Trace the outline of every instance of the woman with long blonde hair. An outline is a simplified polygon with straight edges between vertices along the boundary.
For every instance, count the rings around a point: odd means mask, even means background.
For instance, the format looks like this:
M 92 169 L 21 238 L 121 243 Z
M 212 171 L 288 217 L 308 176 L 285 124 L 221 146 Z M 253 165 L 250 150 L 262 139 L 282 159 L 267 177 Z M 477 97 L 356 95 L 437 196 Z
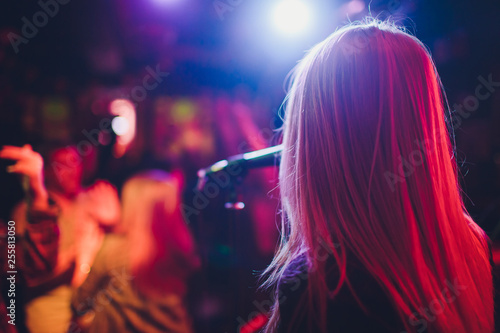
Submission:
M 286 104 L 283 129 L 283 148 L 279 178 L 283 209 L 282 242 L 267 272 L 266 286 L 276 286 L 276 300 L 265 332 L 493 332 L 493 285 L 487 237 L 466 212 L 460 194 L 452 143 L 447 131 L 447 104 L 435 66 L 428 51 L 419 40 L 391 23 L 369 20 L 342 28 L 314 47 L 295 68 Z

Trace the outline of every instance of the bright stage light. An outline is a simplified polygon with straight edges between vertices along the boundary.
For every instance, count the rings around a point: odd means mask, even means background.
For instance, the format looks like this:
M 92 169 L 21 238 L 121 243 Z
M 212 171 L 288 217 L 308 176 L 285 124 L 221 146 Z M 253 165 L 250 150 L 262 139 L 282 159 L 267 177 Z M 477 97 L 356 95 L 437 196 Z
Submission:
M 125 135 L 128 131 L 130 127 L 129 121 L 124 117 L 120 116 L 118 116 L 112 119 L 112 128 L 115 133 L 120 136 Z
M 153 0 L 153 2 L 157 3 L 159 5 L 172 5 L 177 3 L 181 1 L 179 0 Z
M 110 114 L 115 115 L 111 123 L 112 129 L 117 135 L 116 142 L 113 148 L 113 153 L 116 158 L 121 157 L 127 150 L 135 137 L 136 129 L 136 112 L 134 104 L 131 101 L 123 99 L 116 99 L 111 102 L 109 108 Z
M 297 0 L 284 0 L 276 4 L 273 13 L 274 26 L 282 33 L 291 35 L 295 35 L 306 31 L 311 19 L 311 11 L 307 4 L 303 1 Z

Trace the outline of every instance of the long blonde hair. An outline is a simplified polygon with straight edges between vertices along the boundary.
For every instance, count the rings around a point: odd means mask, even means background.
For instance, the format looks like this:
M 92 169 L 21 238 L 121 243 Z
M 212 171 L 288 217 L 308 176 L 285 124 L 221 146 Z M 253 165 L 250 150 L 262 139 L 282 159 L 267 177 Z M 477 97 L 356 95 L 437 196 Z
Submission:
M 412 321 L 417 315 L 427 321 L 429 332 L 492 332 L 494 328 L 493 311 L 493 290 L 487 238 L 466 212 L 461 199 L 453 151 L 446 125 L 446 101 L 436 69 L 427 50 L 419 40 L 390 23 L 371 20 L 342 28 L 314 47 L 295 68 L 285 110 L 282 153 L 279 180 L 284 215 L 283 228 L 284 235 L 277 253 L 267 272 L 266 285 L 276 285 L 293 259 L 305 254 L 310 269 L 308 288 L 310 299 L 307 310 L 319 323 L 322 330 L 326 329 L 326 305 L 328 297 L 333 297 L 345 283 L 349 288 L 349 278 L 346 274 L 347 254 L 354 255 L 381 286 L 399 314 L 408 332 L 416 332 L 417 328 Z M 334 291 L 327 287 L 324 265 L 315 258 L 314 250 L 326 246 L 341 271 Z M 451 303 L 442 292 L 446 285 L 457 282 L 466 289 Z M 279 304 L 277 301 L 265 332 L 273 332 L 279 321 Z M 434 317 L 420 310 L 433 302 L 439 302 L 444 310 Z

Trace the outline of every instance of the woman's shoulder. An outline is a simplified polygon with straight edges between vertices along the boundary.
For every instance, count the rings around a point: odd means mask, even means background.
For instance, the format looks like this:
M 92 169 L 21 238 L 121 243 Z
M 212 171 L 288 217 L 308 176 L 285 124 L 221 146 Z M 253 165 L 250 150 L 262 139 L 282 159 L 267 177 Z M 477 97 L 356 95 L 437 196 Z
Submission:
M 404 328 L 397 313 L 388 297 L 373 277 L 355 259 L 347 263 L 347 278 L 350 284 L 344 283 L 337 294 L 332 295 L 326 290 L 327 296 L 328 328 L 340 332 L 351 332 L 365 329 L 372 332 L 386 332 L 399 331 L 394 327 Z M 280 313 L 280 332 L 287 332 L 291 326 L 298 332 L 310 331 L 308 327 L 304 309 L 307 309 L 310 278 L 313 268 L 308 262 L 306 255 L 302 254 L 293 259 L 286 267 L 278 283 L 278 301 Z M 340 277 L 339 270 L 332 257 L 325 260 L 326 280 L 330 291 L 334 289 Z
M 307 279 L 309 270 L 308 265 L 307 258 L 305 254 L 303 253 L 291 260 L 289 264 L 285 267 L 278 283 L 278 286 L 282 286 L 282 287 L 294 282 L 298 278 Z

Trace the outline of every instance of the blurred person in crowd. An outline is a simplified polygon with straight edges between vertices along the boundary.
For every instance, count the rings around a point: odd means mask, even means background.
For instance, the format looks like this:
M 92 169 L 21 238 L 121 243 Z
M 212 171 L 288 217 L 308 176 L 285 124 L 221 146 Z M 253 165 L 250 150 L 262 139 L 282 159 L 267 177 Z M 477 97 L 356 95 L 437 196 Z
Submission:
M 57 263 L 50 275 L 28 280 L 28 288 L 26 292 L 26 324 L 31 333 L 42 333 L 67 332 L 72 316 L 70 305 L 70 300 L 73 288 L 79 286 L 85 279 L 92 266 L 94 258 L 101 245 L 105 233 L 113 228 L 119 221 L 119 201 L 116 189 L 110 184 L 101 180 L 85 190 L 81 185 L 83 171 L 81 158 L 74 146 L 59 147 L 48 149 L 44 172 L 45 178 L 45 184 L 41 184 L 60 209 L 58 217 L 59 241 L 57 251 Z M 13 209 L 12 219 L 17 222 L 19 235 L 23 236 L 25 228 L 28 224 L 25 218 L 26 214 L 27 203 L 23 202 Z M 27 154 L 35 158 L 41 158 L 39 154 L 30 149 L 10 146 L 3 149 L 11 154 Z M 42 172 L 37 169 L 30 172 Z
M 13 220 L 0 223 L 0 248 L 5 255 L 0 260 L 2 286 L 7 280 L 7 287 L 2 287 L 2 291 L 9 290 L 6 294 L 8 298 L 4 301 L 0 295 L 0 327 L 2 332 L 17 332 L 17 327 L 21 331 L 25 330 L 24 323 L 20 322 L 22 315 L 21 301 L 19 297 L 23 292 L 21 285 L 23 280 L 30 282 L 49 276 L 57 263 L 59 233 L 57 222 L 59 210 L 57 206 L 49 202 L 49 197 L 44 185 L 43 176 L 43 160 L 40 155 L 35 153 L 28 144 L 21 148 L 9 146 L 3 147 L 0 151 L 0 158 L 16 161 L 7 168 L 7 172 L 22 175 L 22 184 L 26 194 L 26 223 L 22 237 L 18 234 L 17 221 Z M 12 274 L 6 272 L 17 272 Z
M 184 304 L 187 280 L 190 275 L 200 264 L 191 234 L 183 219 L 180 209 L 181 186 L 178 180 L 165 172 L 156 170 L 138 174 L 125 183 L 122 194 L 122 221 L 116 233 L 106 236 L 87 279 L 76 291 L 72 300 L 72 307 L 81 326 L 93 332 L 191 332 L 191 323 Z
M 280 167 L 280 188 L 284 213 L 282 243 L 267 273 L 267 285 L 276 285 L 276 300 L 265 332 L 453 332 L 482 333 L 494 331 L 493 283 L 490 251 L 487 237 L 466 211 L 461 198 L 452 144 L 448 135 L 445 116 L 446 101 L 435 66 L 427 50 L 419 40 L 390 23 L 369 20 L 342 28 L 314 47 L 296 67 L 286 106 L 283 131 L 283 150 Z

